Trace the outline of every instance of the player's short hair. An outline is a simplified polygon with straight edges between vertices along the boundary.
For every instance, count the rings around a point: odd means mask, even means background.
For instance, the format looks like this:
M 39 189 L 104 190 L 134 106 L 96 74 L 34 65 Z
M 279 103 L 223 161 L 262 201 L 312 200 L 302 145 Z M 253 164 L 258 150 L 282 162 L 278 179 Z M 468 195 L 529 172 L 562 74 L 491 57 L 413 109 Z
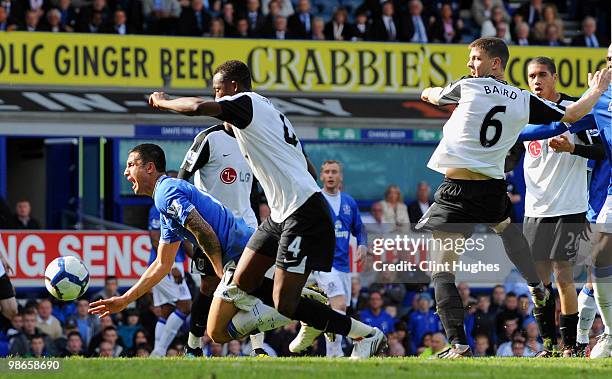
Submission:
M 214 72 L 214 76 L 219 73 L 223 76 L 223 81 L 235 81 L 247 90 L 251 90 L 251 72 L 246 64 L 238 60 L 230 60 L 225 62 L 216 68 Z
M 485 51 L 489 57 L 494 58 L 499 58 L 501 61 L 502 68 L 505 68 L 507 63 L 509 59 L 509 51 L 506 43 L 502 39 L 494 37 L 484 37 L 476 40 L 472 42 L 469 46 L 470 49 L 475 48 Z
M 554 62 L 551 58 L 543 56 L 539 56 L 534 58 L 529 61 L 528 66 L 534 64 L 541 64 L 546 66 L 548 71 L 552 74 L 556 74 L 556 66 Z
M 156 144 L 145 143 L 136 146 L 129 151 L 128 154 L 133 153 L 138 153 L 143 162 L 146 163 L 152 162 L 156 168 L 157 172 L 165 173 L 166 169 L 166 161 L 165 154 L 162 148 Z M 112 277 L 107 277 L 107 281 Z
M 341 162 L 337 160 L 326 160 L 322 163 L 321 168 L 322 170 L 324 166 L 330 164 L 337 164 L 339 167 L 341 172 L 343 170 L 343 166 Z

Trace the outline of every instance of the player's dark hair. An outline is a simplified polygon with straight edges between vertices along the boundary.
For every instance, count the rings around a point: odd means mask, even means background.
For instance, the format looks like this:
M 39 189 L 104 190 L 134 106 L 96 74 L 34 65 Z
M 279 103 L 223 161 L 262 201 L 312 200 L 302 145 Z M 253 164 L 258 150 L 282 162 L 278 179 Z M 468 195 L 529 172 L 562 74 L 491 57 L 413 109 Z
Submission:
M 152 162 L 156 168 L 157 172 L 164 173 L 166 170 L 166 161 L 165 154 L 162 148 L 156 144 L 145 143 L 136 146 L 129 151 L 128 154 L 133 153 L 138 153 L 143 162 L 146 163 Z M 107 281 L 108 279 L 111 277 L 107 277 Z M 115 279 L 117 278 L 113 277 Z
M 556 66 L 554 62 L 551 58 L 543 56 L 539 56 L 539 57 L 534 58 L 529 61 L 528 65 L 535 64 L 541 64 L 546 66 L 548 71 L 552 74 L 556 74 Z
M 506 43 L 502 39 L 494 37 L 484 37 L 476 40 L 472 42 L 469 46 L 470 49 L 475 48 L 485 51 L 487 55 L 491 58 L 499 58 L 501 61 L 502 68 L 505 68 L 507 63 L 509 59 L 509 51 Z
M 225 62 L 216 68 L 214 72 L 215 75 L 219 73 L 223 76 L 223 81 L 234 81 L 243 87 L 247 90 L 251 90 L 251 74 L 249 69 L 247 65 L 241 61 L 235 60 L 230 60 Z

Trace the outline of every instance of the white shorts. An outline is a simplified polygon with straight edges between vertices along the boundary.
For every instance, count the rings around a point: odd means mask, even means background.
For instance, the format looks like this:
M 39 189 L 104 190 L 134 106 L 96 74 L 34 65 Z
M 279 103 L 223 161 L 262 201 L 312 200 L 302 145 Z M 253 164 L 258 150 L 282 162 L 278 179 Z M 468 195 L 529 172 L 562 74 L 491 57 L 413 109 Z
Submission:
M 601 232 L 606 233 L 612 234 L 612 195 L 608 195 L 604 204 L 600 212 L 596 221 L 597 226 L 597 230 Z
M 330 298 L 342 295 L 345 299 L 346 305 L 350 307 L 351 293 L 351 273 L 343 272 L 333 268 L 331 272 L 316 271 L 312 274 L 316 280 L 317 284 L 326 294 Z
M 181 284 L 176 283 L 171 275 L 167 275 L 152 289 L 153 297 L 153 303 L 155 307 L 165 304 L 174 304 L 180 300 L 191 300 L 191 294 L 184 278 Z

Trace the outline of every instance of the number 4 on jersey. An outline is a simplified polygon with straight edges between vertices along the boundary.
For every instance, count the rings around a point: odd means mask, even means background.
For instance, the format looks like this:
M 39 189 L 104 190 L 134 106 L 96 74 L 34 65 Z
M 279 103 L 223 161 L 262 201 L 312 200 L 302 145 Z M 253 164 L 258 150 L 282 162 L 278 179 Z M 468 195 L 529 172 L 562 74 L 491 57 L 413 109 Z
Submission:
M 301 236 L 296 236 L 295 238 L 287 248 L 289 252 L 293 253 L 293 258 L 297 258 L 301 250 L 300 249 L 301 242 L 302 238 Z

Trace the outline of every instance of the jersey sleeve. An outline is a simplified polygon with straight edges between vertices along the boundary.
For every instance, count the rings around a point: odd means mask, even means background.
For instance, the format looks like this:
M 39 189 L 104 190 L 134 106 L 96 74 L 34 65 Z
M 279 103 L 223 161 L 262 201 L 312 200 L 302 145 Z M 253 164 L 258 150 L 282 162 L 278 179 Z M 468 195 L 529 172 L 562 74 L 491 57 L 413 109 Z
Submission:
M 554 122 L 560 121 L 563 117 L 565 113 L 565 109 L 562 107 L 552 102 L 540 98 L 532 94 L 529 94 L 529 119 L 528 123 L 533 124 L 548 124 Z
M 181 237 L 176 234 L 171 228 L 169 220 L 162 214 L 160 217 L 160 237 L 159 242 L 168 244 L 182 240 Z
M 197 135 L 186 154 L 180 168 L 178 178 L 188 180 L 195 172 L 203 167 L 208 163 L 210 156 L 210 148 L 206 133 L 203 132 Z
M 221 114 L 215 117 L 227 122 L 240 129 L 244 129 L 252 122 L 253 116 L 253 105 L 251 97 L 244 93 L 240 93 L 233 96 L 227 96 L 217 100 L 222 109 Z
M 163 215 L 176 221 L 181 225 L 185 226 L 185 222 L 189 214 L 195 207 L 190 200 L 188 194 L 181 188 L 175 185 L 169 184 L 171 185 L 165 185 L 158 187 L 155 196 L 156 200 L 156 204 L 159 210 Z
M 438 102 L 439 105 L 444 105 L 457 104 L 461 97 L 461 85 L 464 78 L 459 79 L 459 80 L 452 82 L 443 89 L 440 95 Z

